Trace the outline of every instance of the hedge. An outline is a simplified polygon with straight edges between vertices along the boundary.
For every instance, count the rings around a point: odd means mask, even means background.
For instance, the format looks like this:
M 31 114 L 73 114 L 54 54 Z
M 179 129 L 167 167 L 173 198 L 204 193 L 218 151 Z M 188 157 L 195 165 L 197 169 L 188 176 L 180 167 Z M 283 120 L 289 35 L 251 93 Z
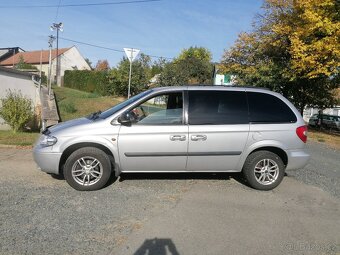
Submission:
M 77 70 L 66 70 L 64 77 L 64 86 L 67 87 L 87 92 L 94 93 L 105 96 L 113 94 L 113 84 L 110 83 L 108 73 L 105 71 L 78 70 Z

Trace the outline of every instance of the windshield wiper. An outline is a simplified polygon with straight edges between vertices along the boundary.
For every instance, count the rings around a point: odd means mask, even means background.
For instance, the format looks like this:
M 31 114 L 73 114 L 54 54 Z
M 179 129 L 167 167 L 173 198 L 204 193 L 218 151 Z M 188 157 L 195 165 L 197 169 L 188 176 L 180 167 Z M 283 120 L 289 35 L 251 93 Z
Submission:
M 89 119 L 94 120 L 98 118 L 102 112 L 99 110 L 99 111 L 91 113 L 88 117 Z

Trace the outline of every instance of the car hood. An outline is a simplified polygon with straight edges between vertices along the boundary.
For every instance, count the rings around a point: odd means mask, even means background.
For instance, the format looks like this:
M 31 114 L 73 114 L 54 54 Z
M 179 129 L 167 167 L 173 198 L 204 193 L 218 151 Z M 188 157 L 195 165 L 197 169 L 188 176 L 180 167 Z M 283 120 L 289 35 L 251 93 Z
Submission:
M 65 131 L 67 129 L 72 129 L 76 127 L 80 127 L 94 122 L 94 121 L 84 117 L 82 118 L 80 118 L 71 120 L 64 122 L 59 123 L 53 126 L 48 128 L 48 130 L 52 133 L 56 133 L 61 131 Z

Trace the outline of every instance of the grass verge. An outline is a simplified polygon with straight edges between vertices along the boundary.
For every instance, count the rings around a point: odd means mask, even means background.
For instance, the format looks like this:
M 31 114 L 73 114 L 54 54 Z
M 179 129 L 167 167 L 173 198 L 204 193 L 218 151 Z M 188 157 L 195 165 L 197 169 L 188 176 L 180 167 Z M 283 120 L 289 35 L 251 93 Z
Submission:
M 99 95 L 92 93 L 85 92 L 65 87 L 53 87 L 57 102 L 61 120 L 64 121 L 72 119 L 86 116 L 93 112 L 99 111 L 99 110 L 103 111 L 115 105 L 121 101 L 116 98 L 112 97 L 103 97 Z
M 38 137 L 39 135 L 39 133 L 24 132 L 20 132 L 14 133 L 11 131 L 5 131 L 1 130 L 0 133 L 0 144 L 3 145 L 25 146 L 32 146 Z
M 312 139 L 311 140 L 316 142 L 323 143 L 328 146 L 332 148 L 340 150 L 340 136 L 335 134 L 330 134 L 326 133 L 311 129 L 309 129 L 308 134 L 308 139 Z

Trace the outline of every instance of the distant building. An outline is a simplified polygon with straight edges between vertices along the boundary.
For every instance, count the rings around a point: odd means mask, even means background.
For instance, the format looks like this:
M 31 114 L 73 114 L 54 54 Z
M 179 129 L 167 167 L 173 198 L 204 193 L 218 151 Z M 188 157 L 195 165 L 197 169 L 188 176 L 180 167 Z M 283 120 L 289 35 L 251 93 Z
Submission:
M 229 74 L 215 74 L 214 81 L 214 85 L 226 85 L 228 86 L 235 85 L 235 78 L 236 76 Z
M 20 51 L 13 55 L 1 61 L 0 62 L 0 66 L 11 68 L 18 64 L 21 58 L 23 58 L 25 63 L 30 64 L 34 66 L 39 70 L 41 70 L 46 75 L 48 75 L 49 61 L 49 50 L 39 50 L 37 51 L 28 51 L 22 52 Z M 62 48 L 58 50 L 58 54 L 60 70 L 60 76 L 63 77 L 66 70 L 91 70 L 91 68 L 79 51 L 75 46 L 68 48 Z M 57 51 L 54 49 L 51 54 L 52 62 L 51 71 L 51 75 L 55 81 L 56 73 Z
M 235 75 L 223 73 L 223 72 L 219 70 L 219 64 L 214 64 L 214 70 L 213 81 L 213 85 L 224 85 L 229 86 L 234 85 L 236 84 L 235 80 L 236 76 Z
M 9 58 L 9 57 L 13 56 L 18 53 L 20 52 L 24 52 L 24 50 L 19 47 L 11 47 L 7 48 L 0 48 L 0 62 L 4 60 Z

